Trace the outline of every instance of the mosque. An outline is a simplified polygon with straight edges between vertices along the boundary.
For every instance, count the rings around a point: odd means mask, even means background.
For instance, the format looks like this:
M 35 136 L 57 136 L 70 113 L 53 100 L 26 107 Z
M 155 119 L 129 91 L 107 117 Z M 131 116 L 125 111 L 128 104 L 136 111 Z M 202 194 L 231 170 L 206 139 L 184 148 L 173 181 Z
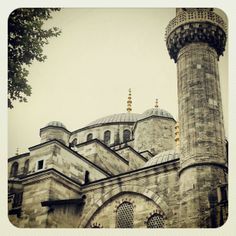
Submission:
M 170 57 L 177 65 L 178 102 L 179 116 L 178 123 L 169 112 L 164 109 L 160 108 L 157 100 L 154 107 L 148 109 L 141 114 L 132 113 L 132 101 L 130 89 L 127 104 L 127 112 L 110 115 L 91 122 L 86 126 L 70 132 L 62 122 L 54 121 L 49 123 L 40 129 L 40 143 L 29 148 L 29 152 L 17 155 L 8 159 L 8 209 L 9 219 L 12 224 L 21 228 L 215 228 L 224 224 L 228 217 L 227 152 L 227 147 L 225 139 L 221 96 L 218 66 L 219 57 L 223 54 L 225 48 L 227 27 L 222 18 L 211 8 L 177 8 L 176 17 L 170 21 L 166 29 L 166 44 Z

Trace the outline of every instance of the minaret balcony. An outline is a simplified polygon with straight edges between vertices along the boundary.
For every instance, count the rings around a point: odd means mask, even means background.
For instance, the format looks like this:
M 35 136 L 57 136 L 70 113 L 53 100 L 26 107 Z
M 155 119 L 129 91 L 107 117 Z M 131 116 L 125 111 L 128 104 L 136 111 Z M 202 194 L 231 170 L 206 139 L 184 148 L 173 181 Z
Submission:
M 194 43 L 202 42 L 207 43 L 216 50 L 218 56 L 223 55 L 225 48 L 227 27 L 223 19 L 218 15 L 214 12 L 209 10 L 196 8 L 179 12 L 175 18 L 171 20 L 166 29 L 166 33 L 165 35 L 167 48 L 171 58 L 177 61 L 179 50 L 189 43 Z

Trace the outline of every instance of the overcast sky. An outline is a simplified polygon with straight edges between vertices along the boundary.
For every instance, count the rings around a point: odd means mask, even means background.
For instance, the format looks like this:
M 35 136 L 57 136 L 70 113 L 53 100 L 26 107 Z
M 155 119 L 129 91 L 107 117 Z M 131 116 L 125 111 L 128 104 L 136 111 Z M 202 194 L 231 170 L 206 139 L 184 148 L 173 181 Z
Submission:
M 53 19 L 47 21 L 45 27 L 57 26 L 62 30 L 62 34 L 56 38 L 50 39 L 49 45 L 44 47 L 44 52 L 48 58 L 44 63 L 34 62 L 30 68 L 28 80 L 32 88 L 32 95 L 28 99 L 28 103 L 14 103 L 14 109 L 9 110 L 9 156 L 13 156 L 18 148 L 20 153 L 27 152 L 29 147 L 40 143 L 39 130 L 49 122 L 55 120 L 60 121 L 71 131 L 81 128 L 95 119 L 112 114 L 126 112 L 126 104 L 129 88 L 132 89 L 133 113 L 141 113 L 155 105 L 155 99 L 159 98 L 159 107 L 168 111 L 178 120 L 177 95 L 177 80 L 176 65 L 169 57 L 165 44 L 165 28 L 170 20 L 175 16 L 175 9 L 74 9 L 63 9 L 53 15 Z M 225 123 L 227 136 L 228 118 L 227 104 L 228 90 L 228 79 L 227 64 L 228 54 L 226 49 L 225 56 L 221 58 L 219 64 Z

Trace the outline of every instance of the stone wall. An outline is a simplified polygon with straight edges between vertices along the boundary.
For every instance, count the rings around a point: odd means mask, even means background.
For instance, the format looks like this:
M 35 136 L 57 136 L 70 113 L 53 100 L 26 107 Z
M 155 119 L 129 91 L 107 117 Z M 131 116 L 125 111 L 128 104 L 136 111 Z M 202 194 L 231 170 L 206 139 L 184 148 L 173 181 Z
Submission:
M 147 151 L 143 151 L 139 153 L 146 158 L 148 160 L 152 158 L 154 156 L 150 151 L 146 150 Z
M 35 147 L 30 148 L 30 153 L 9 159 L 8 166 L 8 171 L 9 175 L 13 163 L 17 162 L 19 166 L 18 169 L 18 175 L 14 177 L 10 178 L 10 180 L 18 179 L 18 177 L 22 177 L 28 175 L 36 173 L 40 173 L 42 171 L 53 168 L 70 178 L 80 183 L 84 183 L 85 175 L 86 171 L 90 172 L 89 173 L 89 177 L 90 181 L 93 181 L 107 177 L 110 175 L 99 168 L 99 167 L 90 162 L 85 158 L 56 141 L 51 141 L 51 142 L 44 144 L 39 145 Z M 28 173 L 24 173 L 25 161 L 29 159 L 29 166 L 27 172 Z M 37 164 L 41 159 L 43 162 L 43 168 L 39 170 L 37 168 Z
M 60 199 L 60 200 L 78 198 L 80 197 L 80 187 L 79 185 L 58 173 L 53 170 L 49 170 L 36 174 L 30 175 L 24 178 L 22 182 L 24 188 L 22 205 L 21 209 L 22 211 L 20 217 L 13 216 L 9 217 L 10 221 L 18 227 L 22 227 L 37 228 L 43 228 L 50 227 L 49 225 L 48 216 L 50 212 L 48 207 L 42 207 L 41 203 L 44 201 Z
M 180 227 L 185 227 L 189 228 L 193 227 L 202 228 L 208 228 L 217 227 L 212 225 L 211 212 L 211 207 L 209 199 L 210 199 L 210 195 L 217 201 L 217 196 L 216 187 L 221 185 L 223 183 L 227 183 L 227 179 L 226 175 L 224 171 L 221 167 L 206 165 L 199 166 L 185 169 L 181 174 L 180 181 L 181 197 L 180 210 Z M 219 216 L 217 220 L 218 222 L 220 217 Z M 216 215 L 213 217 L 217 217 Z
M 107 222 L 108 215 L 111 222 L 110 222 L 113 227 L 115 226 L 115 215 L 116 217 L 115 207 L 120 200 L 128 198 L 130 201 L 134 201 L 134 205 L 138 208 L 135 209 L 136 214 L 134 223 L 135 227 L 147 227 L 144 223 L 148 214 L 158 209 L 160 209 L 165 215 L 165 227 L 178 227 L 179 207 L 179 185 L 178 181 L 179 179 L 177 170 L 178 166 L 177 161 L 175 164 L 163 165 L 159 167 L 146 168 L 136 172 L 129 173 L 106 180 L 91 184 L 83 187 L 82 191 L 86 196 L 86 203 L 83 212 L 83 216 L 79 224 L 79 227 L 89 227 L 94 223 L 98 223 L 104 227 L 108 227 Z
M 163 151 L 169 150 L 175 148 L 175 142 L 174 140 L 175 136 L 174 132 L 175 122 L 173 119 L 171 119 L 160 117 L 151 117 L 146 119 L 138 121 L 135 128 L 134 133 L 134 149 L 140 152 L 148 150 L 149 151 L 153 154 L 155 155 Z
M 85 157 L 89 160 L 103 169 L 109 173 L 113 175 L 125 172 L 129 169 L 128 161 L 127 161 L 122 157 L 114 151 L 110 150 L 103 144 L 100 141 L 96 140 L 91 140 L 90 142 L 80 145 L 77 146 L 77 152 Z
M 150 168 L 145 168 L 140 170 L 98 181 L 82 186 L 80 194 L 86 195 L 85 205 L 81 207 L 65 207 L 67 206 L 56 207 L 54 211 L 49 214 L 47 227 L 81 227 L 81 228 L 94 226 L 105 227 L 116 227 L 116 210 L 120 203 L 127 201 L 131 202 L 134 207 L 134 228 L 139 227 L 147 228 L 146 221 L 152 214 L 157 213 L 163 214 L 165 223 L 165 227 L 178 227 L 179 223 L 179 180 L 178 173 L 179 163 L 177 162 L 167 164 Z
M 123 148 L 116 151 L 117 153 L 126 159 L 129 163 L 129 170 L 135 170 L 143 167 L 147 160 L 147 159 L 142 156 L 142 155 L 138 153 L 132 148 L 128 146 L 128 147 Z
M 117 210 L 120 204 L 124 202 L 128 202 L 132 204 L 133 208 L 134 219 L 134 228 L 145 228 L 147 227 L 146 223 L 148 218 L 153 214 L 156 212 L 160 213 L 161 215 L 164 214 L 158 205 L 152 200 L 141 194 L 139 194 L 126 192 L 124 193 L 119 194 L 113 199 L 111 199 L 106 202 L 93 216 L 89 222 L 88 221 L 87 227 L 91 227 L 98 226 L 104 228 L 117 228 L 117 222 L 116 224 L 117 218 Z M 122 216 L 125 217 L 125 215 Z
M 43 143 L 51 140 L 56 139 L 60 141 L 66 145 L 67 147 L 69 144 L 69 142 L 70 132 L 61 127 L 45 127 L 40 130 L 41 143 Z
M 112 222 L 109 227 L 115 227 L 115 219 L 116 215 L 114 207 L 120 202 L 126 199 L 132 201 L 135 206 L 134 210 L 134 227 L 146 227 L 146 222 L 149 217 L 157 211 L 165 216 L 165 227 L 178 227 L 179 197 L 179 178 L 178 173 L 179 163 L 175 161 L 171 163 L 153 167 L 149 167 L 134 171 L 121 174 L 117 172 L 117 176 L 100 179 L 93 179 L 91 183 L 80 186 L 78 183 L 72 181 L 72 177 L 69 164 L 73 164 L 80 166 L 84 162 L 77 157 L 75 153 L 56 141 L 31 148 L 31 155 L 32 153 L 30 168 L 32 173 L 21 180 L 24 187 L 22 210 L 22 215 L 19 220 L 15 217 L 11 217 L 12 221 L 20 227 L 29 227 L 33 228 L 38 227 L 89 227 L 94 224 L 99 224 L 107 228 L 107 214 Z M 41 202 L 50 200 L 78 198 L 82 195 L 86 195 L 85 205 L 81 207 L 73 206 L 61 206 L 57 207 L 52 211 L 47 207 L 42 207 Z M 45 167 L 42 171 L 34 172 L 36 161 L 43 156 L 45 159 Z M 111 158 L 111 152 L 106 153 L 107 149 L 100 144 L 96 143 L 97 152 L 101 154 L 101 158 L 107 155 L 107 158 Z M 88 150 L 94 150 L 91 147 L 87 146 Z M 119 158 L 114 154 L 113 158 Z M 118 168 L 114 166 L 108 168 Z M 109 163 L 115 163 L 113 160 Z M 118 162 L 115 164 L 119 167 Z M 137 156 L 132 157 L 137 159 Z
M 84 158 L 79 155 L 72 150 L 69 149 L 57 142 L 53 141 L 53 142 L 49 143 L 44 146 L 31 151 L 30 166 L 34 173 L 36 169 L 36 162 L 40 159 L 44 159 L 45 163 L 44 169 L 48 169 L 53 168 L 57 170 L 61 173 L 80 183 L 84 183 L 85 173 L 87 170 L 90 174 L 89 177 L 91 181 L 92 181 L 109 176 L 106 174 L 96 166 L 89 162 Z
M 146 168 L 137 172 L 127 173 L 121 178 L 117 176 L 110 179 L 95 182 L 85 186 L 81 187 L 79 192 L 75 191 L 76 188 L 71 186 L 67 183 L 67 186 L 58 183 L 59 178 L 50 178 L 50 181 L 41 181 L 34 185 L 27 183 L 26 192 L 24 202 L 28 206 L 24 209 L 25 215 L 29 214 L 30 216 L 23 227 L 45 227 L 47 223 L 47 227 L 90 227 L 95 224 L 105 227 L 116 227 L 116 210 L 120 203 L 124 201 L 130 201 L 134 206 L 134 227 L 146 227 L 146 221 L 152 214 L 157 213 L 163 214 L 165 221 L 165 227 L 178 227 L 179 196 L 178 175 L 177 169 L 178 163 L 152 168 Z M 57 197 L 64 199 L 75 198 L 84 193 L 87 196 L 85 205 L 81 207 L 71 206 L 60 206 L 55 208 L 53 212 L 48 212 L 48 207 L 40 207 L 40 202 L 48 199 Z M 52 187 L 50 191 L 56 195 L 54 197 L 44 193 L 42 192 L 50 186 Z M 39 195 L 31 193 L 36 190 Z

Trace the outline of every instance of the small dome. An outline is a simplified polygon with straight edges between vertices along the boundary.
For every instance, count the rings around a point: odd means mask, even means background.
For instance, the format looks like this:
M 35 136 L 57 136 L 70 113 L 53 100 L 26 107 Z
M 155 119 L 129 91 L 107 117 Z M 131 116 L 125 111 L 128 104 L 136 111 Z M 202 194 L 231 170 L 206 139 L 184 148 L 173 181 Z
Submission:
M 144 167 L 146 167 L 159 164 L 164 163 L 168 161 L 175 160 L 179 158 L 179 151 L 172 149 L 174 150 L 170 150 L 162 152 L 156 155 L 149 160 L 145 163 Z
M 57 121 L 52 121 L 48 123 L 45 127 L 49 126 L 60 127 L 65 128 L 66 130 L 66 126 L 61 122 Z
M 141 120 L 152 116 L 163 117 L 170 118 L 174 119 L 172 115 L 170 113 L 163 109 L 157 108 L 159 107 L 156 107 L 149 109 L 145 111 L 145 112 L 140 115 L 138 120 Z
M 120 114 L 115 114 L 100 118 L 88 124 L 87 126 L 100 125 L 108 123 L 124 123 L 128 122 L 135 123 L 140 115 L 141 114 L 133 113 L 118 113 Z

